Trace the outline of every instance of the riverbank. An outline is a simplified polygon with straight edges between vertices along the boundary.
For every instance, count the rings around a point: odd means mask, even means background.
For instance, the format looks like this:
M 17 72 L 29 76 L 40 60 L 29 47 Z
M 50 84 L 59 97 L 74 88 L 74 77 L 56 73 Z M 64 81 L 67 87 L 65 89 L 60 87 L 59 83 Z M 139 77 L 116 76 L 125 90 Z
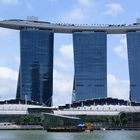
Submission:
M 110 131 L 114 131 L 118 130 L 123 131 L 121 130 L 135 131 L 140 131 L 140 127 L 109 127 L 111 128 L 107 127 L 108 128 L 104 127 L 102 127 L 98 128 L 100 127 L 95 127 L 91 129 L 80 129 L 75 127 L 69 128 L 60 127 L 56 128 L 47 128 L 46 131 L 49 132 L 85 132 L 87 130 L 91 131 L 89 132 L 96 131 L 106 131 L 104 130 Z

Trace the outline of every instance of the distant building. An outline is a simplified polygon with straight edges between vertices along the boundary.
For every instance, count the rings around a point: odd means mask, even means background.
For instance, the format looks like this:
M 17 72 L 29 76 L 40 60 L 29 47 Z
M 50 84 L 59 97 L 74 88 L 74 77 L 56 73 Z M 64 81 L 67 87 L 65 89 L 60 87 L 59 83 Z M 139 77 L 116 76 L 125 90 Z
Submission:
M 24 117 L 28 117 L 30 121 L 29 124 L 36 124 L 35 119 L 36 118 L 40 118 L 41 120 L 40 120 L 41 122 L 39 123 L 42 123 L 42 117 L 42 113 L 50 113 L 52 109 L 52 107 L 47 107 L 43 106 L 37 102 L 29 101 L 26 102 L 25 100 L 18 99 L 16 100 L 12 100 L 0 101 L 0 129 L 2 129 L 1 126 L 2 128 L 1 124 L 4 123 L 8 122 L 11 123 L 22 124 L 23 122 Z
M 75 70 L 74 74 L 73 97 L 73 101 L 77 101 L 91 99 L 107 97 L 107 36 L 105 32 L 74 32 L 73 35 L 74 55 L 74 66 Z
M 46 105 L 47 106 L 51 106 L 52 104 L 53 80 L 52 82 L 53 76 L 53 32 L 48 30 L 28 29 L 21 29 L 20 32 L 20 58 L 21 58 L 20 62 L 20 66 L 18 82 L 17 94 L 17 98 L 22 99 L 32 100 Z
M 106 128 L 108 130 L 119 130 L 123 129 L 130 130 L 140 130 L 140 103 L 134 102 L 129 101 L 120 99 L 112 98 L 101 98 L 103 99 L 98 99 L 81 101 L 75 102 L 71 104 L 67 104 L 63 106 L 59 106 L 58 109 L 53 110 L 53 116 L 55 117 L 55 121 L 57 120 L 58 122 L 62 121 L 56 116 L 63 116 L 76 117 L 80 118 L 82 123 L 93 123 L 93 128 L 98 130 L 102 128 Z M 50 116 L 46 116 L 46 123 L 49 125 L 52 121 L 53 120 L 47 118 Z M 73 122 L 73 120 L 70 121 Z
M 136 32 L 138 31 L 134 32 L 128 32 L 127 35 L 127 39 L 128 55 L 129 68 L 130 84 L 130 100 L 133 101 L 140 102 L 140 32 Z

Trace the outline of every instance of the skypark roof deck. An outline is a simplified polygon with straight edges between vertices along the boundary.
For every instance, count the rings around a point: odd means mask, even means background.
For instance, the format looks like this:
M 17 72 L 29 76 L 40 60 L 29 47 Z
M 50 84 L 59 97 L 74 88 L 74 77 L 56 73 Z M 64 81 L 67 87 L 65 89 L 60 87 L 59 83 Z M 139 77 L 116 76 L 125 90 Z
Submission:
M 140 31 L 140 23 L 135 23 L 127 25 L 125 24 L 120 24 L 116 25 L 112 24 L 94 24 L 90 25 L 84 24 L 71 24 L 53 23 L 43 21 L 33 20 L 24 20 L 16 19 L 12 19 L 10 20 L 6 20 L 0 21 L 0 27 L 6 28 L 19 30 L 23 28 L 33 28 L 45 30 L 45 29 L 49 30 L 53 30 L 55 34 L 56 33 L 65 33 L 82 32 L 90 31 L 101 32 L 107 32 L 107 34 L 124 34 L 128 32 L 136 31 Z

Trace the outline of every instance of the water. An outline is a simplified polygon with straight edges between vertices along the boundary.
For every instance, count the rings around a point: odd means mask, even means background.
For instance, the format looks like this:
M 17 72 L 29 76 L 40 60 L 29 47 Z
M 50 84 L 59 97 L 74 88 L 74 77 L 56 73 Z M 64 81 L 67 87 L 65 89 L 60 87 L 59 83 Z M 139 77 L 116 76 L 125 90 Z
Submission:
M 52 133 L 44 131 L 9 131 L 1 130 L 0 133 L 0 140 L 140 140 L 140 132 L 138 131 L 94 131 L 91 133 L 84 133 L 86 132 L 80 133 Z

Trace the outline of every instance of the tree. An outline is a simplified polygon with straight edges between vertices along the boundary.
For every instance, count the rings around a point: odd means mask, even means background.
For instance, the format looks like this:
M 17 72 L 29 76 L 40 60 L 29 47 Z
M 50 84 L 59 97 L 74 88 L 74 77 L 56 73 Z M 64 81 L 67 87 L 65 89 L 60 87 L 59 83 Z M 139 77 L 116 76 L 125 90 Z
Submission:
M 29 124 L 30 120 L 29 116 L 25 115 L 27 116 L 23 116 L 22 119 L 23 124 L 27 124 L 25 125 Z
M 122 125 L 126 125 L 128 121 L 127 115 L 124 113 L 123 112 L 120 116 L 120 120 Z
M 40 124 L 41 122 L 41 118 L 39 117 L 34 117 L 34 123 L 36 124 Z

